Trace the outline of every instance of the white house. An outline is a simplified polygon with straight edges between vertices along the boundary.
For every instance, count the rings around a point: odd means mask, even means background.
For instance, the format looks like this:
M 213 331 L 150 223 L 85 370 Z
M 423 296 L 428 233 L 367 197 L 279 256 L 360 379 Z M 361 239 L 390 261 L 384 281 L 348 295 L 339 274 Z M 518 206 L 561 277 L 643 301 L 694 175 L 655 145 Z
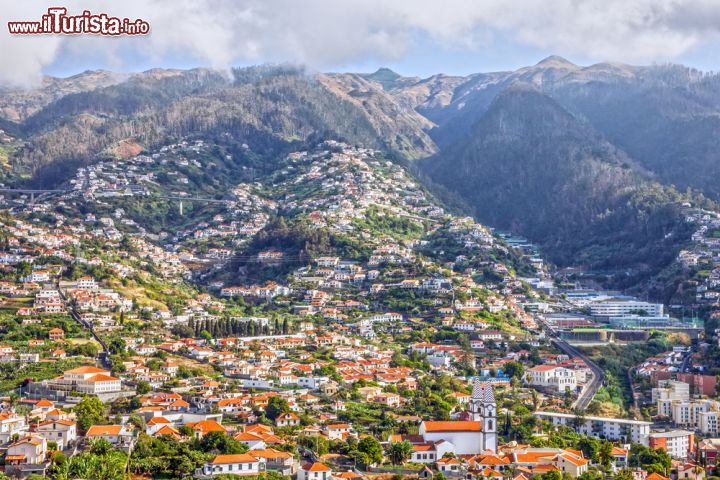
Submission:
M 319 462 L 314 463 L 305 465 L 298 471 L 297 480 L 332 480 L 332 470 L 328 466 L 324 464 Z
M 246 453 L 244 454 L 217 455 L 211 462 L 205 464 L 202 470 L 203 475 L 213 475 L 230 474 L 242 476 L 257 476 L 265 470 L 265 460 Z
M 92 425 L 86 433 L 86 439 L 102 438 L 106 440 L 114 446 L 127 446 L 131 445 L 134 439 L 133 431 L 131 426 L 121 425 Z
M 36 465 L 44 463 L 47 455 L 47 441 L 44 437 L 38 436 L 28 436 L 15 442 L 8 447 L 5 458 L 6 466 L 6 473 L 11 474 L 15 470 L 14 466 L 19 465 L 28 465 L 26 464 Z
M 76 422 L 64 419 L 52 419 L 41 422 L 37 425 L 36 432 L 40 434 L 48 440 L 56 442 L 58 449 L 62 450 L 65 448 L 77 439 L 77 427 Z
M 528 384 L 535 386 L 551 388 L 559 393 L 564 393 L 568 391 L 574 392 L 577 387 L 577 380 L 576 371 L 555 365 L 538 365 L 527 370 L 526 377 Z

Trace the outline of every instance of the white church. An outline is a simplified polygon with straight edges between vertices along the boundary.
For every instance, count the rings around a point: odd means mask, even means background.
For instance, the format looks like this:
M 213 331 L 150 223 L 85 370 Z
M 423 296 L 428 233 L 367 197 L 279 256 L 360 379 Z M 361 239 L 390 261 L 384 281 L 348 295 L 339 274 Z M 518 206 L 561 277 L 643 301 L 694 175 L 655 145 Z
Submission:
M 469 407 L 470 420 L 452 421 L 425 421 L 421 423 L 419 433 L 427 443 L 448 442 L 454 446 L 454 454 L 476 454 L 484 452 L 497 453 L 497 408 L 492 385 L 488 383 L 483 383 L 477 377 L 474 381 Z

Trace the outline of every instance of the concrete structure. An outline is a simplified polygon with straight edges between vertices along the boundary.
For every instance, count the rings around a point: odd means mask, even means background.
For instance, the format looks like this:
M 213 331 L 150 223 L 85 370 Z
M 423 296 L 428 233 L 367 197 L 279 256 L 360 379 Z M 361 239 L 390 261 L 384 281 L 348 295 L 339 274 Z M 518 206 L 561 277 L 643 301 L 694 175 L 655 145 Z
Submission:
M 673 403 L 678 401 L 687 402 L 690 398 L 690 387 L 688 383 L 669 380 L 660 380 L 657 387 L 652 389 L 651 394 L 651 400 L 657 407 L 658 415 L 668 416 L 672 416 L 672 407 Z
M 28 427 L 24 416 L 19 415 L 12 411 L 0 412 L 0 442 L 5 443 L 10 441 L 16 435 L 20 436 L 28 430 Z
M 612 441 L 621 441 L 624 443 L 638 443 L 648 446 L 650 432 L 651 422 L 603 417 L 587 416 L 580 418 L 573 414 L 537 411 L 532 414 L 539 418 L 550 421 L 556 425 L 574 426 L 580 420 L 580 424 L 576 427 L 579 433 L 591 436 L 597 438 L 605 438 Z
M 710 411 L 708 412 L 700 412 L 699 415 L 699 425 L 698 425 L 700 432 L 706 435 L 718 435 L 718 424 L 719 420 L 720 412 L 716 411 Z
M 657 400 L 658 412 L 671 417 L 674 424 L 682 427 L 695 429 L 706 435 L 713 435 L 718 433 L 718 424 L 720 413 L 720 402 L 710 399 L 700 399 L 702 400 L 687 401 L 676 400 L 670 402 L 661 400 Z M 669 402 L 669 415 L 667 412 Z
M 687 373 L 677 373 L 677 380 L 690 384 L 693 394 L 711 397 L 715 396 L 717 384 L 717 377 L 713 375 L 706 375 Z
M 577 376 L 575 371 L 567 368 L 556 365 L 538 365 L 527 370 L 526 375 L 526 380 L 530 385 L 547 388 L 562 394 L 568 391 L 574 392 L 577 388 Z
M 81 394 L 90 394 L 94 395 L 101 394 L 113 393 L 121 391 L 121 380 L 110 375 L 111 371 L 91 366 L 85 366 L 66 371 L 63 376 L 59 377 L 48 383 L 49 387 L 53 386 L 59 390 L 68 391 L 75 391 Z
M 649 447 L 655 449 L 663 449 L 672 457 L 676 459 L 688 459 L 690 455 L 694 450 L 694 435 L 692 432 L 683 430 L 675 430 L 667 432 L 656 432 L 649 435 Z
M 38 424 L 35 431 L 47 439 L 55 442 L 60 450 L 66 448 L 77 439 L 77 426 L 75 421 L 64 419 L 49 419 Z
M 590 313 L 592 316 L 605 317 L 616 317 L 628 315 L 641 312 L 645 315 L 659 317 L 664 315 L 664 308 L 662 304 L 652 303 L 642 301 L 615 299 L 606 300 L 595 302 L 590 304 Z

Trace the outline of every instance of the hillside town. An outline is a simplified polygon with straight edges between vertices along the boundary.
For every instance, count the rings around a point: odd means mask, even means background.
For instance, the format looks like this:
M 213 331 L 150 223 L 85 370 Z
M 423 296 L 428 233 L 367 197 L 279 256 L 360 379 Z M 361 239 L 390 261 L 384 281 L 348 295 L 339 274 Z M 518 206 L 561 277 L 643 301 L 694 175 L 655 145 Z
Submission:
M 34 199 L 27 195 L 3 197 L 0 221 L 0 448 L 5 476 L 16 478 L 232 478 L 236 476 L 306 480 L 397 478 L 551 480 L 617 478 L 623 480 L 699 479 L 716 474 L 719 406 L 712 355 L 718 342 L 697 323 L 666 314 L 663 305 L 619 294 L 563 284 L 535 248 L 445 208 L 404 169 L 375 150 L 327 140 L 311 150 L 290 153 L 269 172 L 256 172 L 218 196 L 193 187 L 193 176 L 233 157 L 200 140 L 184 140 L 124 159 L 104 160 L 78 169 L 67 190 Z M 683 251 L 682 262 L 710 262 L 716 254 Z M 149 210 L 166 212 L 169 224 L 141 219 Z M 710 248 L 709 225 L 697 240 Z

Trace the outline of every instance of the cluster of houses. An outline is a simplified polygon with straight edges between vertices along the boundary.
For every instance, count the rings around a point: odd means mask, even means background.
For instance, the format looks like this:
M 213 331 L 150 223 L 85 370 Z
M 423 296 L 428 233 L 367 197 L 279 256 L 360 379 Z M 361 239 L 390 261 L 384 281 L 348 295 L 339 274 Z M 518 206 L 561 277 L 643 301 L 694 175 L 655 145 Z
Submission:
M 691 238 L 692 243 L 690 247 L 682 250 L 678 253 L 677 262 L 685 268 L 690 269 L 709 270 L 708 275 L 691 279 L 694 284 L 694 290 L 695 296 L 692 300 L 699 304 L 716 305 L 720 296 L 720 217 L 719 213 L 699 208 L 694 208 L 689 204 L 684 204 L 684 213 L 686 222 L 692 224 L 696 229 Z
M 64 217 L 46 204 L 26 207 L 30 212 L 54 216 L 56 228 L 17 219 L 7 224 L 7 245 L 0 244 L 0 264 L 7 274 L 0 287 L 4 303 L 27 297 L 33 302 L 16 309 L 23 321 L 44 322 L 43 314 L 70 314 L 98 332 L 121 338 L 126 349 L 124 362 L 112 369 L 88 365 L 71 368 L 58 377 L 24 383 L 21 400 L 32 408 L 27 416 L 11 405 L 0 409 L 0 442 L 7 442 L 6 473 L 44 473 L 51 448 L 68 451 L 86 438 L 104 438 L 117 448 L 131 450 L 139 435 L 201 438 L 213 431 L 225 434 L 249 447 L 246 454 L 217 455 L 194 473 L 198 478 L 224 474 L 254 475 L 271 470 L 303 480 L 359 479 L 364 474 L 326 462 L 302 460 L 285 449 L 288 438 L 297 435 L 343 441 L 365 435 L 343 416 L 352 401 L 382 410 L 417 434 L 393 434 L 383 444 L 407 441 L 413 446 L 409 461 L 423 466 L 417 475 L 427 479 L 435 470 L 449 476 L 528 479 L 551 471 L 577 478 L 593 464 L 578 450 L 500 443 L 494 387 L 523 388 L 505 374 L 510 362 L 526 365 L 523 384 L 556 397 L 579 391 L 592 380 L 592 372 L 582 360 L 545 352 L 531 363 L 528 350 L 541 346 L 542 336 L 529 333 L 538 327 L 528 306 L 540 304 L 539 296 L 493 254 L 508 251 L 489 229 L 469 219 L 449 216 L 398 166 L 380 159 L 372 150 L 326 141 L 315 150 L 290 154 L 270 181 L 238 184 L 219 213 L 176 234 L 149 234 L 119 209 L 110 214 Z M 286 279 L 240 287 L 212 281 L 209 289 L 218 296 L 192 291 L 167 309 L 157 301 L 142 306 L 117 285 L 157 274 L 167 289 L 191 275 L 190 266 L 209 259 L 228 262 L 237 247 L 263 229 L 274 212 L 303 216 L 311 226 L 361 238 L 369 253 L 361 260 L 333 255 L 320 256 L 294 270 Z M 75 189 L 100 202 L 111 202 L 111 196 L 148 195 L 146 186 L 160 181 L 188 186 L 186 170 L 208 168 L 205 143 L 180 142 L 149 155 L 137 155 L 116 164 L 101 162 L 77 171 Z M 625 444 L 633 442 L 665 449 L 679 460 L 689 458 L 696 444 L 690 431 L 651 432 L 647 422 L 586 416 L 583 432 Z M 450 420 L 422 419 L 402 411 L 424 380 L 444 375 L 467 381 L 466 366 L 476 369 L 479 379 L 451 394 Z M 93 395 L 108 403 L 123 397 L 137 403 L 131 412 L 80 433 L 71 407 L 84 395 Z M 718 410 L 713 405 L 703 406 L 668 382 L 657 386 L 657 403 L 669 401 L 670 416 L 679 403 L 690 403 L 691 416 Z M 56 262 L 40 262 L 39 257 L 57 257 L 65 263 L 99 267 L 122 280 L 114 285 L 87 275 L 69 281 Z M 372 235 L 367 223 L 385 217 L 425 235 Z M 288 253 L 269 247 L 249 260 L 267 268 L 288 261 Z M 431 235 L 446 235 L 463 253 L 449 257 L 434 250 Z M 251 328 L 257 334 L 206 334 L 219 322 Z M 575 421 L 573 414 L 541 411 L 535 414 L 559 426 Z M 80 248 L 84 241 L 97 239 L 112 255 L 85 255 Z M 613 449 L 613 469 L 627 465 L 627 447 Z M 271 418 L 262 415 L 279 396 L 288 409 Z M 253 313 L 237 314 L 238 296 L 257 308 Z M 49 329 L 47 341 L 61 342 L 66 334 L 60 329 Z M 125 329 L 120 318 L 153 326 L 145 329 Z M 396 358 L 405 353 L 423 368 L 410 368 Z M 282 303 L 282 319 L 262 308 Z M 697 448 L 710 458 L 715 444 L 707 442 Z M 695 429 L 697 424 L 677 422 L 677 427 Z M 542 279 L 542 260 L 532 262 Z M 61 197 L 58 204 L 70 208 L 70 198 Z M 395 345 L 396 335 L 414 339 Z M 438 338 L 413 338 L 420 331 Z M 507 344 L 528 343 L 511 351 Z M 636 480 L 664 480 L 658 475 Z M 16 359 L 19 352 L 0 350 Z M 197 371 L 213 371 L 212 378 Z

